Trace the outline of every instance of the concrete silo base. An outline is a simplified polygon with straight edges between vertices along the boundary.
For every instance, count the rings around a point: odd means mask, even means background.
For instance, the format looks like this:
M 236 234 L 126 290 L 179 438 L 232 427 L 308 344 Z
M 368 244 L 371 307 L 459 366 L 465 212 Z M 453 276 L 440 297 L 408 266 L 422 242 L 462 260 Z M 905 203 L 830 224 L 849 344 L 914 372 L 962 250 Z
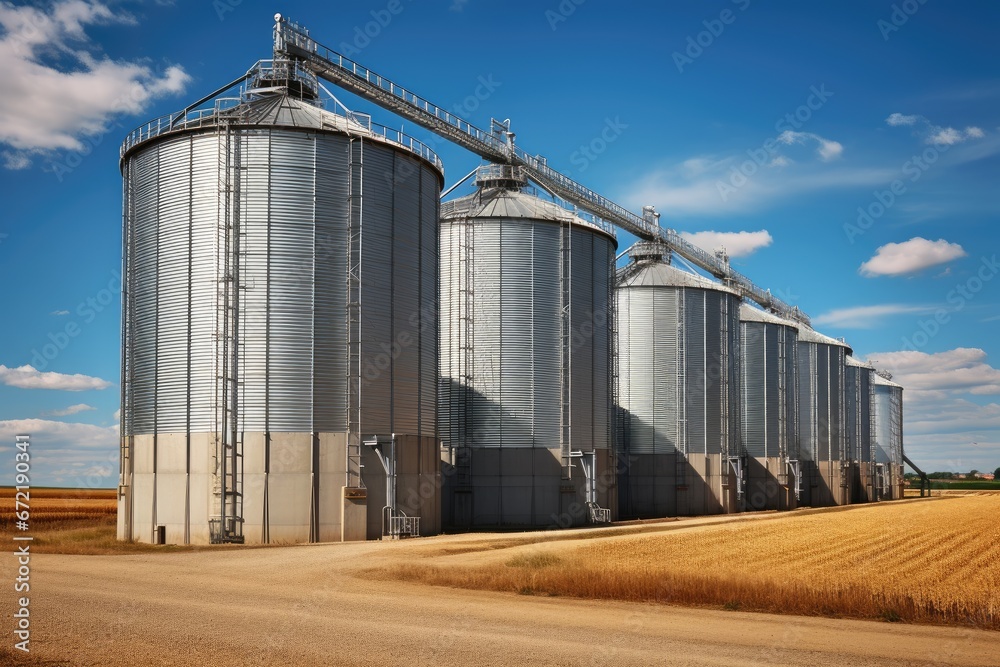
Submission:
M 385 475 L 373 452 L 363 452 L 365 493 L 345 489 L 346 433 L 255 433 L 243 434 L 243 536 L 247 544 L 313 542 L 376 539 L 382 535 L 381 512 L 385 495 Z M 220 513 L 215 456 L 215 439 L 211 433 L 134 435 L 132 444 L 130 483 L 120 490 L 118 538 L 156 543 L 158 525 L 163 527 L 166 544 L 209 544 L 209 518 Z M 439 486 L 434 438 L 397 435 L 397 503 L 411 516 L 421 516 L 421 535 L 439 533 Z
M 741 510 L 736 499 L 735 477 L 720 454 L 690 456 L 679 462 L 677 454 L 632 454 L 620 471 L 623 486 L 620 502 L 620 512 L 624 518 L 656 518 L 672 516 L 689 516 L 737 512 Z
M 445 521 L 451 529 L 496 528 L 525 529 L 578 527 L 589 523 L 586 490 L 586 479 L 582 466 L 576 460 L 569 479 L 564 479 L 560 449 L 526 448 L 472 448 L 468 454 L 471 473 L 471 485 L 460 486 L 456 469 L 449 461 L 443 465 Z M 611 510 L 611 520 L 618 519 L 617 484 L 613 459 L 608 450 L 597 449 L 595 483 L 597 503 L 603 508 Z
M 783 460 L 777 457 L 747 457 L 746 509 L 750 511 L 771 510 L 786 510 L 796 508 L 796 501 L 794 493 L 794 478 L 788 474 L 787 466 Z
M 851 466 L 852 476 L 850 486 L 852 501 L 853 504 L 875 502 L 876 500 L 874 481 L 872 476 L 873 472 L 871 464 L 867 462 L 859 462 Z
M 849 479 L 845 479 L 845 472 L 839 461 L 820 461 L 818 467 L 818 484 L 813 499 L 813 506 L 838 506 L 850 503 L 849 486 Z

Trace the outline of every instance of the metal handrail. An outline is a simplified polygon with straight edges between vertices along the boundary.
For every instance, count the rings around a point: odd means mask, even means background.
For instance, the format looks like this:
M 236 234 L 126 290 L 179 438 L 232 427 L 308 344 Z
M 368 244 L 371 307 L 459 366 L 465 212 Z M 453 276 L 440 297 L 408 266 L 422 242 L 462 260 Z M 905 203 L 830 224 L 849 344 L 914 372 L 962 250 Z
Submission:
M 418 537 L 420 534 L 420 517 L 410 517 L 400 510 L 396 510 L 388 505 L 383 508 L 383 535 L 395 538 L 406 537 Z
M 655 216 L 639 216 L 549 167 L 541 156 L 532 156 L 514 145 L 512 135 L 503 131 L 487 132 L 339 53 L 320 44 L 310 37 L 305 29 L 278 15 L 275 27 L 275 52 L 301 58 L 306 65 L 314 67 L 316 74 L 425 127 L 492 162 L 520 165 L 527 169 L 532 179 L 568 202 L 588 211 L 603 224 L 615 225 L 645 240 L 660 240 L 669 245 L 671 250 L 719 278 L 730 282 L 740 294 L 786 317 L 808 324 L 808 319 L 798 308 L 788 305 L 731 268 L 727 262 L 706 252 L 683 239 L 673 231 L 660 228 Z
M 223 112 L 235 108 L 248 101 L 249 94 L 245 92 L 239 97 L 231 97 L 217 98 L 213 107 L 209 108 L 175 112 L 153 119 L 129 132 L 123 141 L 120 150 L 120 159 L 135 146 L 150 139 L 160 136 L 215 125 Z M 351 112 L 343 114 L 327 109 L 328 113 L 355 123 L 371 132 L 372 137 L 408 150 L 432 164 L 444 174 L 444 167 L 442 160 L 427 144 L 401 131 L 375 122 L 366 114 Z M 259 61 L 255 67 L 261 71 L 279 71 L 279 68 L 268 68 L 262 64 L 272 61 Z

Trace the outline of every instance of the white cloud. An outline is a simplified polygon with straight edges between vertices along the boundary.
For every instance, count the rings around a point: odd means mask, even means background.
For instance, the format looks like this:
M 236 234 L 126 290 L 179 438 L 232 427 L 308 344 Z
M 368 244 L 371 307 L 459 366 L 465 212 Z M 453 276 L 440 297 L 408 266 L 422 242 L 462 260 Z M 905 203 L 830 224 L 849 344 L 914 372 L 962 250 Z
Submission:
M 934 311 L 933 307 L 897 304 L 880 304 L 839 309 L 835 309 L 812 318 L 813 324 L 852 329 L 870 329 L 880 325 L 882 319 L 894 315 L 924 313 Z
M 64 316 L 69 314 L 69 310 L 57 310 L 51 312 L 51 315 L 56 316 Z
M 29 435 L 31 446 L 31 463 L 32 483 L 37 486 L 54 485 L 73 487 L 114 487 L 117 480 L 119 435 L 118 426 L 104 427 L 87 424 L 37 419 L 21 419 L 17 420 L 0 420 L 0 455 L 14 457 L 11 453 L 16 435 Z
M 748 160 L 745 154 L 718 159 L 695 158 L 695 163 L 688 159 L 677 166 L 652 170 L 633 184 L 619 199 L 624 203 L 637 209 L 651 203 L 674 216 L 727 216 L 765 208 L 776 201 L 817 191 L 849 187 L 876 187 L 898 177 L 898 169 L 886 168 L 831 168 L 816 163 L 804 164 L 793 170 L 759 168 L 756 172 L 740 181 L 734 179 L 735 171 Z M 724 198 L 723 189 L 732 187 L 732 182 L 743 182 Z
M 992 471 L 1000 460 L 1000 404 L 993 402 L 982 404 L 971 399 L 976 396 L 1000 395 L 1000 370 L 991 366 L 984 351 L 976 348 L 959 348 L 937 353 L 903 351 L 869 354 L 866 359 L 893 373 L 893 380 L 903 386 L 904 428 L 904 446 L 908 456 L 926 471 L 939 470 L 966 471 L 972 468 Z
M 20 170 L 28 168 L 32 165 L 32 160 L 25 153 L 4 151 L 2 154 L 4 161 L 4 167 L 10 170 Z
M 468 1 L 469 0 L 452 0 L 450 7 L 451 11 L 461 12 L 464 8 Z
M 887 368 L 893 375 L 893 380 L 907 388 L 939 391 L 960 390 L 975 394 L 1000 394 L 1000 371 L 986 363 L 987 354 L 980 348 L 957 348 L 946 352 L 930 353 L 915 351 L 903 351 L 869 355 L 869 359 L 876 359 L 881 367 Z
M 97 53 L 85 31 L 89 25 L 135 24 L 130 16 L 100 3 L 83 0 L 57 0 L 48 10 L 0 3 L 0 58 L 4 63 L 0 76 L 0 141 L 20 152 L 3 155 L 9 169 L 30 163 L 31 155 L 56 150 L 84 150 L 81 138 L 103 134 L 117 115 L 142 113 L 154 98 L 182 92 L 190 78 L 181 67 L 170 66 L 160 75 L 139 62 L 116 61 Z
M 51 417 L 61 417 L 73 415 L 81 412 L 97 410 L 95 407 L 85 404 L 75 404 L 63 409 L 54 410 L 42 413 L 42 416 Z
M 790 165 L 793 161 L 788 158 L 784 156 L 778 155 L 769 163 L 769 166 L 776 167 L 784 167 Z
M 964 140 L 963 134 L 953 128 L 948 127 L 939 129 L 925 140 L 927 144 L 953 145 Z
M 893 113 L 886 119 L 886 123 L 891 126 L 912 125 L 917 121 L 919 117 L 915 115 L 906 115 L 896 112 L 898 113 Z
M 772 243 L 773 239 L 769 232 L 765 230 L 750 232 L 746 231 L 732 232 L 702 231 L 698 232 L 681 232 L 681 236 L 693 244 L 711 253 L 724 247 L 731 258 L 740 257 L 750 255 L 758 249 L 768 246 Z
M 900 113 L 893 113 L 885 120 L 889 126 L 911 126 L 919 124 L 921 128 L 914 133 L 923 136 L 925 143 L 950 146 L 972 139 L 980 139 L 985 137 L 985 133 L 980 127 L 970 126 L 961 131 L 949 126 L 938 126 L 925 117 L 917 115 L 904 115 Z
M 113 386 L 113 383 L 99 378 L 78 374 L 71 375 L 53 372 L 42 372 L 29 365 L 13 368 L 8 368 L 0 363 L 0 383 L 10 386 L 29 389 L 43 389 L 73 391 L 100 390 Z
M 901 243 L 889 243 L 878 248 L 875 255 L 861 265 L 858 272 L 867 277 L 886 275 L 901 275 L 915 272 L 962 257 L 967 254 L 959 244 L 950 243 L 942 239 L 931 241 L 918 236 Z
M 787 145 L 795 143 L 804 144 L 807 139 L 816 141 L 818 144 L 817 152 L 823 161 L 829 161 L 840 157 L 843 152 L 843 146 L 838 142 L 826 139 L 816 134 L 807 132 L 795 132 L 787 129 L 778 136 L 778 141 Z
M 949 146 L 963 142 L 969 139 L 977 139 L 982 138 L 986 135 L 981 128 L 975 127 L 969 127 L 963 132 L 951 127 L 945 128 L 933 128 L 932 134 L 926 138 L 925 143 L 932 144 L 947 145 Z

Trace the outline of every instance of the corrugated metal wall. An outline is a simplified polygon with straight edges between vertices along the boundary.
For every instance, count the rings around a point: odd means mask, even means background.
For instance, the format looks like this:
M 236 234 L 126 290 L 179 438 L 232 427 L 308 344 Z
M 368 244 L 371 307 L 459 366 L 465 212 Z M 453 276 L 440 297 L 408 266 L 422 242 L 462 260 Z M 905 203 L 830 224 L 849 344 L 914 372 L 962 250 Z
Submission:
M 872 390 L 871 376 L 875 373 L 873 369 L 855 365 L 848 365 L 845 370 L 846 380 L 846 458 L 864 463 L 871 462 L 871 436 L 872 416 L 871 412 Z
M 617 289 L 619 332 L 619 403 L 626 412 L 627 450 L 637 454 L 670 454 L 680 450 L 689 454 L 716 454 L 740 451 L 739 326 L 739 300 L 727 292 L 668 286 L 627 286 Z M 728 415 L 723 419 L 723 403 L 728 406 Z
M 490 525 L 578 526 L 587 520 L 583 470 L 578 463 L 569 471 L 561 450 L 598 451 L 595 478 L 598 503 L 608 508 L 609 484 L 596 478 L 613 469 L 611 371 L 612 367 L 610 293 L 616 243 L 611 237 L 578 221 L 568 222 L 569 213 L 525 193 L 487 190 L 485 211 L 479 199 L 467 199 L 442 219 L 440 425 L 443 443 L 451 449 L 455 465 L 446 476 L 447 522 L 455 526 Z M 563 443 L 563 398 L 569 399 L 569 443 Z M 569 328 L 564 327 L 564 276 L 568 276 Z M 568 397 L 563 394 L 564 354 L 568 348 Z M 563 249 L 568 235 L 569 267 L 564 266 Z
M 873 395 L 872 408 L 874 415 L 874 449 L 875 461 L 879 463 L 902 465 L 902 435 L 901 402 L 902 390 L 896 387 L 875 383 Z
M 525 447 L 556 448 L 560 447 L 561 364 L 560 225 L 546 221 L 503 218 L 463 219 L 442 221 L 442 388 L 441 421 L 443 438 L 452 443 L 468 442 L 477 447 Z M 571 313 L 572 435 L 574 449 L 608 448 L 610 440 L 610 350 L 609 279 L 614 253 L 614 240 L 586 228 L 575 228 L 572 237 Z M 473 285 L 472 314 L 461 304 L 461 245 L 459 239 L 472 224 Z M 460 377 L 466 353 L 471 363 L 472 423 L 461 421 Z M 471 341 L 459 337 L 468 317 L 473 331 Z
M 725 512 L 737 510 L 735 483 L 727 456 L 742 453 L 740 367 L 739 298 L 704 279 L 690 276 L 662 263 L 651 262 L 631 273 L 616 289 L 619 357 L 619 382 L 620 504 L 623 516 L 648 517 Z
M 841 504 L 849 498 L 842 476 L 841 462 L 845 451 L 845 370 L 846 348 L 841 345 L 807 340 L 800 334 L 798 345 L 799 423 L 799 458 L 802 463 L 804 504 L 819 505 Z
M 794 457 L 789 450 L 791 445 L 797 441 L 796 406 L 798 399 L 796 382 L 797 333 L 793 327 L 768 322 L 742 321 L 743 381 L 742 391 L 743 407 L 743 443 L 749 457 Z
M 804 460 L 839 460 L 844 447 L 844 367 L 845 351 L 843 347 L 799 340 L 798 356 L 800 433 L 800 457 Z
M 265 128 L 235 131 L 229 159 L 238 164 L 231 215 L 240 216 L 240 362 L 242 428 L 247 431 L 337 432 L 346 430 L 347 355 L 346 302 L 349 141 L 346 135 Z M 128 351 L 133 396 L 132 413 L 124 418 L 132 433 L 205 432 L 215 429 L 216 330 L 222 253 L 219 231 L 221 136 L 210 133 L 174 135 L 143 147 L 129 157 L 126 167 L 126 213 L 133 240 L 128 273 L 130 340 Z M 436 325 L 437 205 L 440 177 L 433 168 L 382 143 L 364 142 L 364 180 L 355 186 L 363 204 L 362 316 L 363 368 L 362 431 L 435 436 L 437 345 Z

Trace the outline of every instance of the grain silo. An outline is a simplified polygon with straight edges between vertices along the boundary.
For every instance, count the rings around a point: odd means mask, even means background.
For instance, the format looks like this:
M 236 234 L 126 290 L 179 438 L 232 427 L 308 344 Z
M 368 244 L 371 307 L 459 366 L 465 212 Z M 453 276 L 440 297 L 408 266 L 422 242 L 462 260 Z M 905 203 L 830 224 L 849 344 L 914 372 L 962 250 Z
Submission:
M 611 227 L 597 226 L 556 204 L 533 195 L 519 167 L 488 164 L 477 171 L 476 192 L 441 205 L 441 306 L 440 431 L 445 450 L 445 522 L 459 528 L 482 526 L 565 527 L 614 517 L 617 490 L 612 441 L 612 381 L 611 292 L 616 243 Z
M 239 100 L 217 100 L 213 109 L 182 112 L 140 127 L 125 140 L 120 158 L 124 184 L 124 251 L 122 463 L 119 537 L 170 543 L 320 541 L 374 538 L 390 530 L 431 534 L 439 531 L 439 459 L 436 432 L 438 213 L 443 174 L 439 159 L 425 146 L 360 114 L 337 114 L 320 108 L 315 79 L 288 63 L 258 65 Z M 384 511 L 387 478 L 379 454 L 391 471 L 397 506 Z
M 745 461 L 740 443 L 739 298 L 734 291 L 712 280 L 672 267 L 666 247 L 655 243 L 638 243 L 629 252 L 632 262 L 620 270 L 616 290 L 619 354 L 619 425 L 622 450 L 619 465 L 621 483 L 620 510 L 624 517 L 655 517 L 739 511 L 742 502 L 739 471 Z
M 850 500 L 843 471 L 845 464 L 845 357 L 852 352 L 846 342 L 823 335 L 803 325 L 799 328 L 798 351 L 799 421 L 799 457 L 803 481 L 799 505 L 822 506 L 847 504 Z
M 746 508 L 780 510 L 794 508 L 801 480 L 796 477 L 798 466 L 797 410 L 798 400 L 796 364 L 797 358 L 798 324 L 744 303 L 740 307 L 741 351 L 742 439 L 747 455 L 746 465 L 747 471 Z
M 873 415 L 873 447 L 875 499 L 898 499 L 903 497 L 903 450 L 902 395 L 903 387 L 891 380 L 891 375 L 882 371 L 876 371 L 872 377 L 873 392 L 871 408 Z
M 872 413 L 871 409 L 873 392 L 872 377 L 875 371 L 874 367 L 851 356 L 847 356 L 845 362 L 845 421 L 846 425 L 845 438 L 846 449 L 845 458 L 849 463 L 848 478 L 851 503 L 869 502 L 876 500 L 874 493 L 874 469 L 872 465 Z

